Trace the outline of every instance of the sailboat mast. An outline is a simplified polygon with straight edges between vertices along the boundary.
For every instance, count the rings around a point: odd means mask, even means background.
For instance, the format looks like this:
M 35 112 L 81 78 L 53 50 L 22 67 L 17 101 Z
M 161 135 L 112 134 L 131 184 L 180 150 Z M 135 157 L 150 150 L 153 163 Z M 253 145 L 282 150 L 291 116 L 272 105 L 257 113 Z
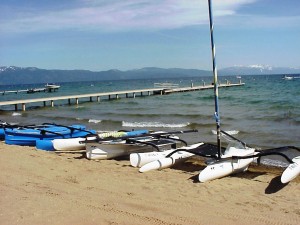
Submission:
M 214 89 L 215 109 L 215 116 L 217 133 L 217 137 L 218 153 L 218 157 L 220 158 L 222 153 L 221 152 L 221 142 L 220 137 L 221 133 L 220 122 L 219 109 L 218 90 L 218 81 L 216 61 L 215 47 L 214 43 L 213 28 L 214 28 L 213 21 L 212 7 L 211 0 L 208 0 L 209 12 L 210 31 L 211 43 L 212 56 L 213 68 L 214 85 Z

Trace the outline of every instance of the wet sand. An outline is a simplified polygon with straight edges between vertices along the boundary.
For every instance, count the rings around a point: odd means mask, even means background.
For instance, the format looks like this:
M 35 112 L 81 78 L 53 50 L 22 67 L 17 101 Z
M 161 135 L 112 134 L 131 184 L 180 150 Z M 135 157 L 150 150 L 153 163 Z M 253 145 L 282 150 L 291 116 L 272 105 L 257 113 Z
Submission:
M 280 175 L 283 169 L 260 167 L 252 165 L 247 172 L 206 183 L 200 183 L 196 181 L 196 177 L 205 166 L 194 159 L 174 168 L 140 174 L 137 169 L 130 166 L 130 161 L 125 159 L 119 160 L 93 161 L 87 160 L 82 153 L 58 153 L 39 151 L 32 147 L 10 146 L 0 142 L 0 224 L 26 224 L 60 225 L 119 224 L 132 225 L 179 224 L 204 225 L 208 224 L 221 225 L 228 224 L 235 225 L 272 224 L 276 225 L 295 224 L 300 224 L 300 176 L 286 185 L 280 184 Z

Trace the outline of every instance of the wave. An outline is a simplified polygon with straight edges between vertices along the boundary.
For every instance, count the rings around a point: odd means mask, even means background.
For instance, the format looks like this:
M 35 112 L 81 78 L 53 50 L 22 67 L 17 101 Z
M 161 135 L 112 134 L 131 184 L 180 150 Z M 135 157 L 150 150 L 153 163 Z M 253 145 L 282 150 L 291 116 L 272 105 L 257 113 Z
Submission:
M 211 123 L 205 123 L 191 122 L 193 123 L 189 123 L 188 127 L 192 129 L 203 129 L 215 127 L 215 124 Z
M 172 123 L 152 122 L 129 122 L 123 121 L 122 124 L 123 127 L 154 127 L 171 128 L 178 128 L 185 127 L 189 126 L 190 123 L 180 123 L 176 124 Z
M 271 159 L 265 159 L 267 158 L 261 160 L 261 164 L 268 165 L 268 166 L 283 167 L 287 167 L 289 164 L 285 162 L 277 160 Z
M 209 128 L 211 129 L 214 124 L 208 123 L 201 123 L 189 122 L 173 123 L 169 123 L 154 121 L 131 122 L 126 121 L 122 121 L 122 126 L 125 127 L 144 127 L 163 128 L 178 128 L 187 127 L 191 129 L 204 129 Z
M 239 133 L 239 131 L 237 130 L 229 130 L 224 132 L 228 133 L 230 135 L 235 135 Z M 212 130 L 212 134 L 216 135 L 217 133 L 217 131 L 216 130 Z M 220 134 L 225 135 L 223 133 Z
M 91 119 L 81 118 L 76 118 L 77 121 L 80 121 L 88 123 L 92 123 L 96 124 L 101 123 L 105 123 L 110 122 L 108 123 L 120 122 L 118 121 L 108 120 L 104 120 L 89 118 Z
M 22 114 L 20 113 L 14 112 L 13 111 L 12 116 L 22 116 Z
M 174 113 L 164 112 L 152 113 L 148 112 L 144 113 L 138 112 L 134 111 L 136 112 L 130 112 L 122 113 L 123 118 L 124 117 L 133 118 L 161 118 L 162 116 L 166 116 L 169 118 L 179 118 L 194 119 L 205 120 L 209 120 L 213 119 L 213 116 L 211 115 L 198 114 L 193 112 L 189 113 Z M 106 117 L 116 118 L 120 117 L 120 113 L 118 113 L 110 112 L 105 114 Z
M 88 122 L 89 123 L 97 123 L 95 124 L 100 123 L 101 123 L 102 120 L 93 119 L 89 119 Z

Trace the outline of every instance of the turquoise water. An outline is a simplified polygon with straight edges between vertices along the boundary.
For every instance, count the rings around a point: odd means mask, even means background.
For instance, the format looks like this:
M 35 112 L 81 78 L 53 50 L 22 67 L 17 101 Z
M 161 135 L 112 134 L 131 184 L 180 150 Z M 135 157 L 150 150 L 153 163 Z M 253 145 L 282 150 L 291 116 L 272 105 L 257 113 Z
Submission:
M 66 101 L 55 102 L 55 107 L 41 107 L 41 102 L 27 106 L 27 111 L 14 112 L 12 107 L 0 107 L 0 119 L 11 123 L 36 124 L 47 122 L 53 122 L 61 124 L 84 124 L 93 129 L 100 130 L 123 130 L 140 129 L 163 130 L 171 131 L 178 130 L 198 129 L 199 133 L 186 134 L 181 136 L 190 143 L 202 141 L 207 142 L 215 142 L 216 138 L 211 131 L 215 130 L 214 109 L 214 99 L 213 90 L 203 90 L 205 91 L 187 92 L 160 96 L 160 95 L 131 98 L 122 97 L 117 100 L 109 100 L 103 97 L 100 102 L 87 102 L 82 102 L 77 106 L 73 104 L 69 106 Z M 237 137 L 251 146 L 265 148 L 289 145 L 300 146 L 300 79 L 288 80 L 283 80 L 281 75 L 266 76 L 243 76 L 242 81 L 246 83 L 243 87 L 219 88 L 219 98 L 221 122 L 221 128 L 226 131 L 238 131 Z M 113 91 L 120 90 L 152 88 L 155 82 L 170 82 L 177 83 L 181 87 L 190 86 L 192 81 L 195 85 L 202 85 L 203 81 L 207 84 L 212 82 L 210 77 L 199 78 L 159 80 L 138 80 L 99 82 L 63 83 L 59 91 L 54 93 L 14 94 L 0 95 L 0 101 L 29 98 L 37 98 L 55 96 Z M 42 87 L 42 85 L 0 86 L 0 91 Z M 226 79 L 234 83 L 239 81 L 234 77 L 220 77 L 219 81 L 224 84 Z

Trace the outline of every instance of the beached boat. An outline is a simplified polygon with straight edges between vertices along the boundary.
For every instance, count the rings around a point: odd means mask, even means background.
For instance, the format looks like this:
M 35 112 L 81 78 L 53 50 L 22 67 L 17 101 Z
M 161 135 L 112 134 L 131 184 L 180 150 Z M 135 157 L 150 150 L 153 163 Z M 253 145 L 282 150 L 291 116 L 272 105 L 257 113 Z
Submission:
M 237 172 L 246 171 L 251 162 L 252 162 L 257 158 L 260 162 L 260 158 L 269 155 L 279 155 L 285 158 L 290 164 L 284 172 L 283 171 L 282 182 L 288 182 L 297 176 L 300 172 L 300 165 L 298 157 L 291 159 L 285 154 L 283 152 L 290 149 L 293 149 L 300 152 L 299 148 L 292 146 L 284 146 L 279 148 L 260 151 L 253 148 L 248 147 L 245 143 L 241 141 L 227 133 L 221 130 L 220 125 L 219 109 L 218 100 L 218 87 L 216 66 L 215 57 L 215 50 L 213 34 L 213 24 L 212 9 L 211 0 L 208 0 L 210 28 L 211 44 L 213 63 L 214 86 L 215 104 L 215 113 L 217 136 L 217 145 L 218 147 L 217 156 L 211 155 L 206 155 L 198 152 L 194 152 L 201 156 L 210 157 L 214 159 L 202 172 L 201 170 L 198 178 L 200 182 L 204 182 L 223 177 Z M 221 134 L 225 134 L 227 138 L 228 137 L 232 139 L 232 143 L 228 145 L 227 149 L 223 153 L 221 146 L 221 139 L 220 141 Z M 189 152 L 193 152 L 192 148 Z
M 240 140 L 221 130 L 219 113 L 218 94 L 218 84 L 216 67 L 215 56 L 215 50 L 213 34 L 213 27 L 211 7 L 211 0 L 208 0 L 211 43 L 211 46 L 213 62 L 214 88 L 215 111 L 216 127 L 217 145 L 211 148 L 208 145 L 209 148 L 204 144 L 197 146 L 193 146 L 177 149 L 160 159 L 144 165 L 140 168 L 140 173 L 154 169 L 160 169 L 174 165 L 177 161 L 172 159 L 179 152 L 185 152 L 204 157 L 209 158 L 208 165 L 204 170 L 200 171 L 198 178 L 200 182 L 204 182 L 227 176 L 236 173 L 246 171 L 251 163 L 255 160 L 259 162 L 262 157 L 269 155 L 278 155 L 283 157 L 289 164 L 287 168 L 283 172 L 281 178 L 281 183 L 286 183 L 297 177 L 300 173 L 300 156 L 296 156 L 292 159 L 287 155 L 285 151 L 292 150 L 296 150 L 299 155 L 300 149 L 294 146 L 286 146 L 264 150 L 259 150 L 250 147 Z M 223 134 L 229 139 L 231 139 L 229 144 L 225 151 L 221 146 L 221 134 Z M 140 163 L 134 162 L 135 166 Z
M 41 128 L 48 127 L 48 125 L 21 125 L 8 123 L 1 120 L 0 121 L 0 140 L 4 140 L 5 138 L 5 130 L 8 129 L 17 128 L 21 129 L 32 128 Z
M 98 134 L 92 135 L 85 138 L 79 138 L 59 139 L 54 139 L 52 142 L 53 146 L 53 150 L 64 151 L 85 150 L 86 148 L 85 141 L 95 141 L 95 142 L 100 139 L 117 138 L 129 136 L 141 135 L 149 133 L 149 131 L 147 130 L 137 130 L 135 131 L 128 131 L 130 132 L 121 131 L 105 132 Z
M 52 124 L 46 124 L 41 126 L 33 127 L 24 127 L 10 128 L 8 127 L 4 128 L 5 136 L 5 143 L 15 145 L 36 146 L 36 141 L 49 140 L 63 138 L 80 137 L 96 133 L 92 130 L 87 130 L 85 126 L 81 125 L 75 125 L 67 126 Z
M 242 147 L 237 147 L 231 146 L 229 145 L 226 150 L 222 155 L 220 160 L 217 160 L 209 164 L 204 170 L 200 171 L 198 178 L 200 182 L 204 182 L 224 177 L 230 175 L 234 173 L 242 172 L 247 170 L 249 165 L 256 159 L 252 157 L 244 159 L 233 159 L 230 157 L 235 156 L 251 156 L 255 155 L 255 150 L 254 148 Z
M 124 138 L 117 140 L 112 140 L 97 142 L 86 142 L 86 157 L 89 159 L 110 159 L 122 156 L 126 156 L 132 153 L 144 152 L 157 151 L 163 151 L 177 148 L 186 145 L 186 142 L 180 139 L 176 136 L 171 136 L 169 135 L 164 137 L 151 134 L 145 136 Z
M 205 168 L 199 175 L 199 181 L 203 182 L 226 176 L 237 172 L 246 171 L 251 162 L 256 159 L 260 160 L 261 157 L 268 155 L 280 155 L 284 157 L 287 161 L 293 165 L 293 166 L 290 165 L 284 172 L 287 178 L 283 181 L 289 181 L 295 177 L 295 173 L 298 175 L 300 172 L 297 157 L 293 160 L 288 157 L 288 156 L 282 152 L 289 149 L 294 149 L 300 152 L 300 149 L 293 146 L 284 146 L 279 148 L 260 151 L 249 147 L 243 142 L 223 131 L 221 131 L 219 113 L 217 71 L 215 57 L 216 56 L 215 51 L 213 32 L 213 24 L 212 7 L 211 0 L 208 0 L 210 30 L 211 44 L 211 48 L 213 63 L 214 89 L 215 109 L 215 113 L 217 136 L 217 147 L 218 145 L 217 157 L 213 156 L 208 156 L 214 158 L 214 161 Z M 220 138 L 222 133 L 233 140 L 231 144 L 230 143 L 224 153 L 222 150 Z M 293 173 L 290 171 L 293 170 Z
M 198 179 L 201 182 L 205 182 L 224 177 L 233 174 L 246 171 L 252 162 L 260 162 L 262 157 L 273 155 L 282 156 L 289 164 L 282 174 L 281 179 L 281 183 L 287 183 L 296 177 L 300 174 L 300 156 L 298 156 L 291 158 L 285 153 L 294 150 L 294 153 L 299 155 L 300 149 L 293 146 L 283 146 L 283 147 L 260 150 L 246 146 L 246 144 L 223 131 L 220 131 L 226 135 L 227 135 L 227 140 L 232 139 L 226 149 L 222 148 L 221 149 L 222 154 L 220 158 L 218 155 L 218 146 L 213 144 L 201 143 L 191 145 L 174 150 L 170 150 L 163 152 L 136 153 L 130 155 L 130 161 L 132 166 L 136 167 L 140 167 L 139 172 L 145 172 L 154 170 L 167 168 L 184 161 L 190 157 L 196 155 L 210 159 L 205 162 L 209 165 L 205 169 L 199 172 Z
M 286 146 L 260 151 L 250 147 L 240 140 L 221 130 L 220 123 L 218 97 L 218 83 L 215 58 L 215 50 L 213 34 L 212 9 L 211 0 L 208 0 L 210 29 L 211 43 L 211 47 L 213 62 L 214 88 L 215 111 L 217 144 L 217 150 L 215 155 L 213 149 L 210 153 L 199 150 L 199 146 L 193 149 L 183 150 L 203 157 L 207 157 L 212 159 L 209 164 L 204 170 L 200 171 L 198 178 L 200 182 L 205 182 L 247 170 L 249 165 L 256 159 L 260 161 L 261 157 L 269 155 L 279 155 L 285 158 L 290 164 L 285 170 L 282 175 L 281 180 L 284 183 L 288 182 L 300 174 L 300 157 L 290 158 L 283 152 L 292 149 L 300 152 L 299 148 L 292 146 Z M 231 139 L 229 144 L 225 151 L 222 149 L 220 140 L 221 134 L 222 134 Z M 181 150 L 179 149 L 166 156 L 166 157 L 170 157 L 177 152 Z
M 246 145 L 242 146 L 236 142 L 232 145 L 229 144 L 225 152 L 221 156 L 221 158 L 215 157 L 204 170 L 200 171 L 198 178 L 200 182 L 205 182 L 224 177 L 233 174 L 246 171 L 251 163 L 256 161 L 260 162 L 261 158 L 265 156 L 272 155 L 278 155 L 284 157 L 289 164 L 287 168 L 283 172 L 281 178 L 281 183 L 286 183 L 290 181 L 300 174 L 300 157 L 298 156 L 292 159 L 282 152 L 286 151 L 295 150 L 300 152 L 300 149 L 293 146 L 285 146 L 274 149 L 260 150 L 253 148 L 247 147 Z M 197 152 L 194 153 L 197 154 Z

